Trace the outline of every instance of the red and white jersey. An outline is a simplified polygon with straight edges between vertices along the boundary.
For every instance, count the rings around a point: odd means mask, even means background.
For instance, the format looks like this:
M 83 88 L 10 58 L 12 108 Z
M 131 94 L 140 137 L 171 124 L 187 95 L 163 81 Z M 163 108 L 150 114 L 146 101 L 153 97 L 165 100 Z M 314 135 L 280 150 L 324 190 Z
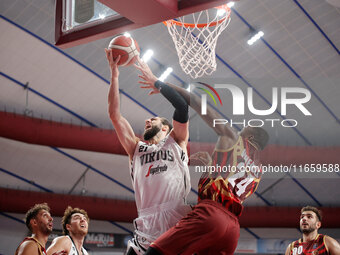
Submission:
M 300 239 L 291 243 L 290 246 L 290 255 L 327 255 L 329 254 L 328 249 L 325 243 L 325 235 L 319 234 L 318 234 L 314 240 L 306 242 L 304 242 Z
M 138 212 L 164 203 L 180 201 L 185 204 L 186 198 L 191 188 L 188 164 L 188 156 L 171 136 L 167 134 L 167 137 L 157 144 L 148 144 L 141 141 L 137 144 L 130 168 L 132 182 L 135 193 L 135 199 Z

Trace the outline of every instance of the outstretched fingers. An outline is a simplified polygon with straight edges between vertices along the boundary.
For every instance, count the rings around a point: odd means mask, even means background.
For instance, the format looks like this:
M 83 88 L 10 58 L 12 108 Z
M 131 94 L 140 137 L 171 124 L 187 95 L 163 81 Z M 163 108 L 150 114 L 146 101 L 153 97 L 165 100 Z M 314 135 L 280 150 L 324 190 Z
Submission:
M 138 65 L 134 63 L 135 64 L 133 64 L 135 68 L 141 71 L 143 71 L 143 68 L 142 70 L 141 66 Z
M 142 82 L 147 81 L 147 78 L 143 75 L 139 75 L 137 76 L 145 81 L 140 81 Z
M 150 91 L 148 95 L 158 94 L 161 93 L 157 90 L 154 90 Z

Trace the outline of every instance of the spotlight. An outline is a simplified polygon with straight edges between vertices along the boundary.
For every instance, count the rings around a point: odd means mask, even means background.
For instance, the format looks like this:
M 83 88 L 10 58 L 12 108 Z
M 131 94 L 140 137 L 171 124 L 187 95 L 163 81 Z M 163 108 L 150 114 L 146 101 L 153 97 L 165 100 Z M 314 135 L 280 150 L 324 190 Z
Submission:
M 169 75 L 173 70 L 171 67 L 168 67 L 162 74 L 159 78 L 159 80 L 163 82 Z
M 226 5 L 230 8 L 232 7 L 236 4 L 234 2 L 230 2 Z
M 247 41 L 248 45 L 252 45 L 253 44 L 265 34 L 261 31 L 260 31 L 254 35 Z
M 146 63 L 148 62 L 153 55 L 154 54 L 153 50 L 149 49 L 144 53 L 143 57 L 142 55 L 142 60 Z

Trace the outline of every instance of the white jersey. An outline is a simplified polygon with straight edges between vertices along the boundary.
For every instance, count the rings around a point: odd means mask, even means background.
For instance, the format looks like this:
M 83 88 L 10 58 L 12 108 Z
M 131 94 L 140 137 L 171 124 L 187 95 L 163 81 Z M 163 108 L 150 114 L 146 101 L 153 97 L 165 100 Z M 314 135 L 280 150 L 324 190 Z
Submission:
M 70 236 L 67 235 L 68 239 L 69 238 L 71 242 L 71 248 L 69 253 L 67 254 L 70 255 L 80 255 L 77 250 L 72 239 L 71 240 Z M 82 249 L 82 254 L 84 255 L 88 255 L 88 254 L 84 247 L 80 248 Z
M 138 212 L 138 217 L 134 222 L 136 233 L 134 242 L 146 249 L 152 241 L 153 241 L 163 233 L 173 226 L 191 210 L 190 206 L 186 205 L 186 198 L 191 188 L 188 164 L 188 156 L 171 136 L 167 134 L 167 137 L 157 144 L 147 144 L 141 141 L 137 144 L 130 168 L 133 187 L 135 192 L 135 199 Z

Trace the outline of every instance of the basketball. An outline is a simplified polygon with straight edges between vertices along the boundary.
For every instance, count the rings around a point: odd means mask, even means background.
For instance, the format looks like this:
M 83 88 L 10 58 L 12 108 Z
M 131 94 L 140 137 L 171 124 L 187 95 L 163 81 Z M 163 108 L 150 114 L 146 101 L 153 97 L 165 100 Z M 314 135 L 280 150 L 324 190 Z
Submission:
M 137 60 L 137 56 L 139 56 L 140 50 L 138 44 L 132 37 L 123 35 L 118 35 L 120 36 L 115 37 L 110 41 L 108 49 L 113 49 L 112 52 L 112 56 L 115 60 L 120 54 L 121 57 L 120 62 L 119 60 L 118 65 L 123 66 L 128 66 L 133 64 Z

